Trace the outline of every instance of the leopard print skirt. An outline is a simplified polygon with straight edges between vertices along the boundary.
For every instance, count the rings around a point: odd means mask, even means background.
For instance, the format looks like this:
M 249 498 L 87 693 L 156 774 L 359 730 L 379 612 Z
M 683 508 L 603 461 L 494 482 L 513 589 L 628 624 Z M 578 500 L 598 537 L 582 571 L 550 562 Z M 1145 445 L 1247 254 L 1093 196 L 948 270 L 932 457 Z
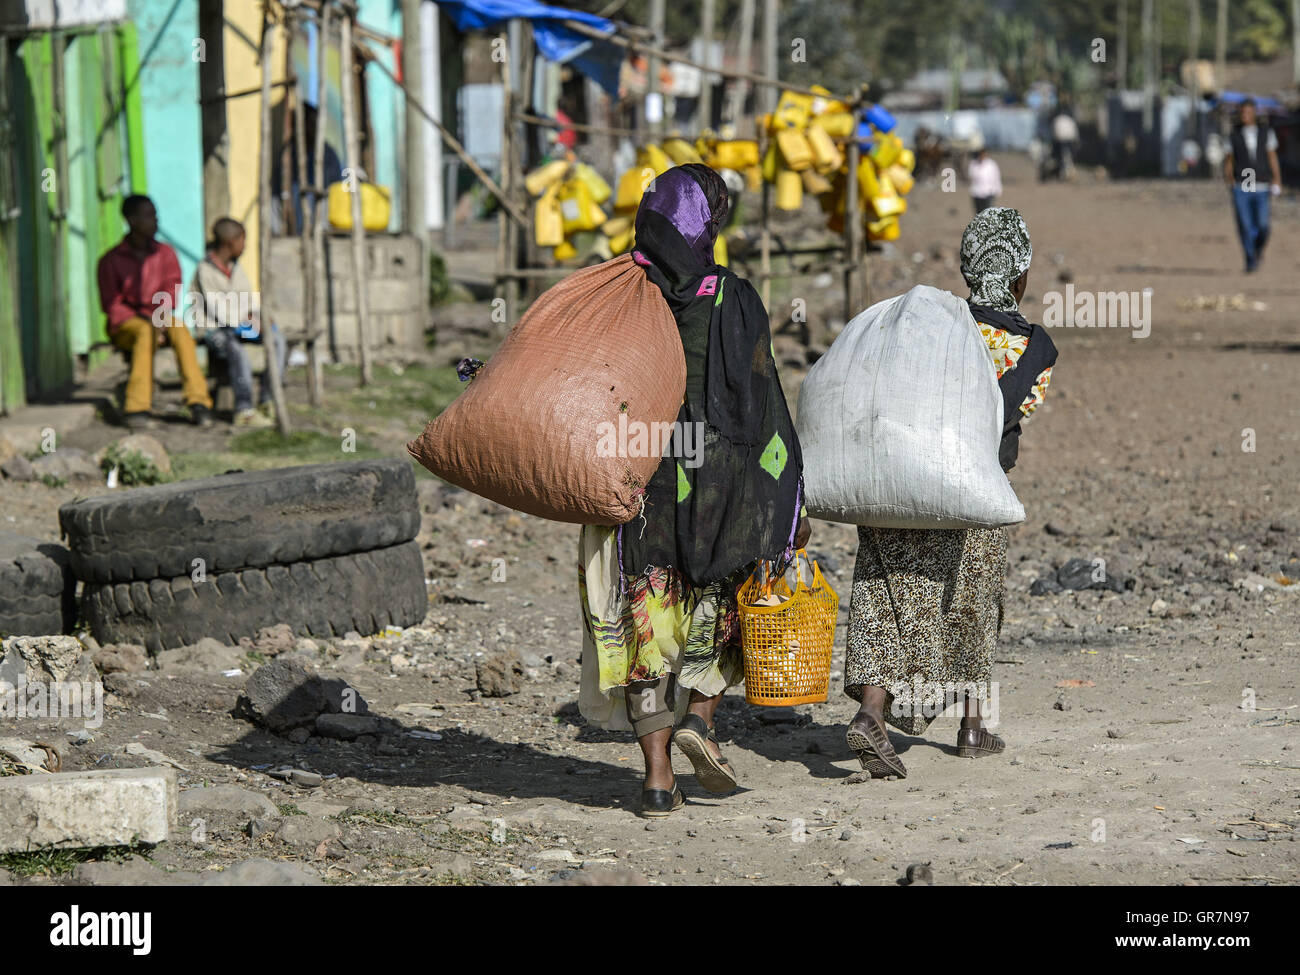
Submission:
M 864 687 L 881 685 L 891 692 L 885 719 L 906 734 L 920 734 L 940 711 L 940 695 L 960 697 L 968 690 L 983 698 L 990 680 L 992 659 L 1001 626 L 1007 553 L 1007 534 L 1004 528 L 952 530 L 912 530 L 859 527 L 859 543 L 850 602 L 844 692 L 859 701 Z

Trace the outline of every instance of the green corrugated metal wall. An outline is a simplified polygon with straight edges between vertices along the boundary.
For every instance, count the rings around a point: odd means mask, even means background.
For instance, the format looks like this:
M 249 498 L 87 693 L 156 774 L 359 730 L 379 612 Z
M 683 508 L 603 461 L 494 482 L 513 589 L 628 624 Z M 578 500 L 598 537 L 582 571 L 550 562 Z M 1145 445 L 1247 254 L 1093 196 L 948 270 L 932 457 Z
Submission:
M 0 411 L 11 410 L 28 399 L 55 396 L 67 389 L 73 380 L 75 356 L 91 354 L 107 340 L 95 282 L 95 262 L 124 233 L 119 207 L 126 192 L 145 192 L 143 131 L 138 96 L 125 95 L 125 78 L 135 73 L 137 57 L 134 26 L 127 24 L 77 31 L 61 31 L 0 39 L 0 71 L 7 105 L 0 103 L 0 152 L 13 166 L 10 192 L 0 186 Z M 0 162 L 0 184 L 6 175 Z

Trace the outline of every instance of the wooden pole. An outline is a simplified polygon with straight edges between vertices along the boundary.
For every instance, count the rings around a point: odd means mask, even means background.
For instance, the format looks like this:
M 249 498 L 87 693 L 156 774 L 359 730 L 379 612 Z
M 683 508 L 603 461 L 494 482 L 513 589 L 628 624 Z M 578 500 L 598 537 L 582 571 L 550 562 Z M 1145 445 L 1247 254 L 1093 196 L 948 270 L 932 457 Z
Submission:
M 313 193 L 313 207 L 311 257 L 313 268 L 313 282 L 315 319 L 308 324 L 308 350 L 311 387 L 319 399 L 313 400 L 313 405 L 319 405 L 324 393 L 324 379 L 320 351 L 320 335 L 332 320 L 329 306 L 328 283 L 326 272 L 326 253 L 325 218 L 321 210 L 324 194 L 324 164 L 326 121 L 326 56 L 330 31 L 331 9 L 327 4 L 321 8 L 318 24 L 316 54 L 316 124 L 313 136 L 313 173 L 311 182 Z M 328 333 L 333 342 L 336 338 L 331 326 Z
M 1189 14 L 1188 35 L 1189 59 L 1191 71 L 1191 91 L 1192 95 L 1191 132 L 1192 137 L 1199 145 L 1201 138 L 1201 91 L 1199 65 L 1199 54 L 1201 35 L 1201 21 L 1200 0 L 1188 0 Z
M 657 53 L 663 49 L 665 41 L 665 0 L 651 0 L 650 21 L 654 50 L 648 60 L 647 69 L 647 85 L 646 108 L 656 103 L 655 116 L 649 120 L 649 129 L 652 137 L 657 137 L 663 132 L 665 110 L 664 99 L 660 90 L 659 75 L 663 63 Z
M 702 0 L 700 34 L 704 47 L 703 63 L 711 63 L 715 29 L 715 0 Z M 699 128 L 712 128 L 712 83 L 713 75 L 708 72 L 701 72 L 701 88 L 698 108 Z
M 776 80 L 779 75 L 778 31 L 779 7 L 778 0 L 765 0 L 763 23 L 763 43 L 764 73 L 766 77 Z M 760 93 L 761 111 L 765 113 L 774 112 L 778 101 L 779 89 L 773 86 L 764 86 Z
M 1300 87 L 1300 0 L 1291 0 L 1292 39 L 1293 53 L 1293 83 Z
M 514 90 L 511 65 L 512 54 L 508 29 L 498 35 L 499 48 L 508 52 L 500 67 L 500 81 L 503 92 L 503 134 L 500 170 L 501 187 L 506 200 L 513 205 L 512 192 L 512 161 L 515 151 L 515 125 L 511 118 L 514 111 Z M 511 323 L 514 319 L 514 300 L 518 287 L 517 280 L 509 276 L 515 265 L 515 257 L 508 213 L 504 207 L 498 213 L 497 267 L 500 272 L 496 290 L 496 298 L 503 303 L 506 322 Z
M 772 243 L 771 220 L 772 216 L 771 195 L 771 184 L 764 178 L 762 185 L 762 224 L 760 242 L 762 281 L 761 296 L 764 307 L 768 309 L 770 318 L 771 283 L 771 247 Z
M 295 75 L 292 60 L 292 8 L 286 8 L 284 14 L 283 34 L 285 38 L 284 59 L 284 74 L 285 84 L 283 101 L 280 161 L 280 195 L 279 202 L 283 236 L 289 236 L 298 232 L 297 220 L 292 201 L 294 131 L 293 126 L 298 101 Z
M 741 72 L 749 73 L 752 69 L 752 46 L 755 15 L 755 0 L 742 0 L 739 39 L 738 60 Z M 742 126 L 748 89 L 747 79 L 737 77 L 732 81 L 730 105 L 730 121 L 736 128 L 737 137 L 750 130 L 748 125 Z
M 1119 0 L 1117 31 L 1117 59 L 1116 78 L 1117 90 L 1122 91 L 1127 90 L 1128 78 L 1128 39 L 1129 35 L 1128 14 L 1128 0 Z
M 517 104 L 521 109 L 533 106 L 537 69 L 532 23 L 521 19 L 517 23 L 519 54 L 514 78 L 517 89 Z M 511 158 L 511 184 L 515 200 L 522 209 L 528 206 L 528 196 L 524 185 L 525 169 L 539 161 L 536 149 L 537 140 L 531 137 L 530 128 L 517 120 L 512 120 L 518 149 Z M 522 227 L 512 221 L 511 226 L 515 267 L 526 267 L 537 262 L 538 253 L 533 236 L 527 227 Z M 524 281 L 522 288 L 516 278 L 516 301 L 520 300 L 520 290 L 525 305 L 531 304 L 537 294 L 535 281 Z
M 846 148 L 848 168 L 845 193 L 844 231 L 846 266 L 844 274 L 844 322 L 850 321 L 863 307 L 860 269 L 862 258 L 862 222 L 859 209 L 858 172 L 860 149 L 855 133 L 849 140 Z
M 259 241 L 260 287 L 259 324 L 266 356 L 266 370 L 280 433 L 286 436 L 291 432 L 291 423 L 283 395 L 278 358 L 271 336 L 272 312 L 269 296 L 271 292 L 271 234 L 272 112 L 271 99 L 272 57 L 276 26 L 271 18 L 270 0 L 263 7 L 261 45 L 262 99 L 261 103 L 259 187 Z
M 354 7 L 345 12 L 341 25 L 341 68 L 346 157 L 344 180 L 350 192 L 352 259 L 356 293 L 357 338 L 360 361 L 360 385 L 365 386 L 374 381 L 368 343 L 368 287 L 365 254 L 365 231 L 362 220 L 360 171 L 361 167 L 355 85 L 357 81 L 354 65 L 353 32 Z
M 405 140 L 404 152 L 406 176 L 405 222 L 408 231 L 420 240 L 422 254 L 428 243 L 427 234 L 426 192 L 428 183 L 426 169 L 426 156 L 423 135 L 424 123 L 407 112 L 405 116 L 404 132 Z M 420 0 L 401 0 L 403 42 L 401 63 L 405 85 L 423 93 L 423 65 L 421 54 Z
M 302 281 L 302 332 L 306 339 L 309 360 L 308 379 L 309 400 L 313 406 L 320 406 L 321 398 L 315 359 L 315 343 L 311 337 L 317 326 L 318 312 L 316 304 L 316 268 L 313 249 L 316 213 L 314 193 L 309 204 L 309 189 L 305 124 L 305 98 L 300 87 L 294 86 L 294 114 L 293 118 L 294 144 L 297 160 L 296 175 L 302 219 L 298 228 Z M 287 10 L 285 24 L 287 49 L 291 51 L 299 23 L 299 16 L 294 10 Z
M 442 94 L 441 28 L 439 7 L 433 3 L 424 3 L 420 5 L 421 33 L 421 48 L 423 64 L 421 96 L 423 101 L 441 115 Z M 422 120 L 422 138 L 426 154 L 425 170 L 427 177 L 427 216 L 426 225 L 429 231 L 442 230 L 446 224 L 446 211 L 449 205 L 454 206 L 454 199 L 449 201 L 444 195 L 444 166 L 441 140 L 435 130 Z M 411 107 L 408 103 L 408 121 Z
M 1143 48 L 1143 78 L 1142 123 L 1144 133 L 1150 133 L 1154 123 L 1154 101 L 1156 88 L 1155 71 L 1154 5 L 1152 0 L 1142 0 L 1141 17 L 1141 37 Z
M 1221 93 L 1225 87 L 1226 54 L 1227 42 L 1228 14 L 1228 0 L 1218 0 L 1216 15 L 1215 66 L 1215 84 L 1217 91 Z

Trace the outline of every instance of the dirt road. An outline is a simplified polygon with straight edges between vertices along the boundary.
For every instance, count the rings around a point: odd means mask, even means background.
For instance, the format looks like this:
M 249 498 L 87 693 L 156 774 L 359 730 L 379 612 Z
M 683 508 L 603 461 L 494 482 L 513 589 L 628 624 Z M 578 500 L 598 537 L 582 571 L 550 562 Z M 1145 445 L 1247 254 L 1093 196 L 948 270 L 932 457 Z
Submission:
M 710 797 L 683 774 L 689 804 L 666 822 L 648 824 L 629 813 L 639 786 L 639 753 L 632 738 L 586 729 L 575 712 L 580 636 L 575 587 L 575 533 L 427 483 L 421 488 L 426 565 L 437 599 L 424 626 L 387 638 L 294 650 L 352 683 L 396 728 L 352 742 L 281 739 L 228 714 L 246 677 L 159 671 L 111 678 L 110 716 L 91 741 L 69 747 L 70 768 L 144 764 L 121 747 L 134 739 L 184 764 L 183 785 L 233 783 L 270 797 L 296 826 L 246 829 L 249 815 L 209 818 L 200 837 L 158 847 L 153 861 L 82 868 L 81 879 L 105 883 L 157 876 L 157 870 L 210 871 L 250 857 L 300 860 L 329 883 L 568 882 L 895 884 L 911 863 L 931 863 L 936 884 L 1274 884 L 1300 881 L 1300 665 L 1300 445 L 1300 334 L 1293 311 L 1300 293 L 1300 212 L 1292 199 L 1274 206 L 1275 235 L 1260 273 L 1243 274 L 1226 192 L 1216 183 L 1036 184 L 1023 161 L 1003 160 L 1007 203 L 1023 210 L 1036 247 L 1025 314 L 1040 322 L 1048 290 L 1152 292 L 1149 336 L 1124 328 L 1054 330 L 1061 356 L 1046 403 L 1026 429 L 1013 481 L 1029 516 L 1012 534 L 1006 621 L 995 667 L 1005 757 L 972 762 L 955 757 L 956 718 L 939 719 L 926 738 L 895 737 L 911 773 L 905 781 L 858 781 L 841 732 L 854 707 L 834 680 L 830 703 L 771 713 L 728 696 L 718 726 L 745 789 L 727 798 Z M 954 255 L 971 206 L 965 197 L 918 185 L 897 246 L 874 258 L 875 299 L 923 282 L 963 293 Z M 1133 578 L 1131 590 L 1030 596 L 1030 583 L 1073 557 L 1104 561 L 1109 574 Z M 849 527 L 817 523 L 811 546 L 847 606 L 856 537 Z M 475 659 L 513 649 L 527 668 L 519 694 L 484 699 L 475 689 Z M 335 776 L 307 789 L 268 776 L 280 764 Z

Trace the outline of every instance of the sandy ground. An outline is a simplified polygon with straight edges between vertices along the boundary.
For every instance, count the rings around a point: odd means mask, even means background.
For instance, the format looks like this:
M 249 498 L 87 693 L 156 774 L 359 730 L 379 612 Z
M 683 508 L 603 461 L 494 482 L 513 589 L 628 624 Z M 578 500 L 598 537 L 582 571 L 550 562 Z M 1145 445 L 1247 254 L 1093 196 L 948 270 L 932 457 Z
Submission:
M 434 600 L 424 625 L 392 638 L 325 644 L 305 655 L 356 686 L 393 729 L 358 742 L 281 739 L 229 714 L 245 677 L 155 672 L 110 678 L 110 717 L 89 742 L 67 748 L 70 768 L 144 765 L 121 747 L 137 740 L 183 764 L 182 786 L 234 782 L 306 817 L 294 831 L 247 829 L 248 815 L 219 818 L 140 859 L 77 874 L 83 882 L 141 882 L 167 871 L 212 871 L 249 857 L 300 861 L 333 883 L 896 883 L 911 863 L 930 863 L 938 884 L 1281 884 L 1300 880 L 1300 769 L 1297 653 L 1300 641 L 1300 547 L 1300 401 L 1297 396 L 1300 224 L 1294 199 L 1274 206 L 1275 236 L 1261 272 L 1244 275 L 1226 192 L 1219 184 L 1107 183 L 1085 173 L 1075 185 L 1038 185 L 1023 160 L 1004 160 L 1007 203 L 1023 210 L 1036 246 L 1026 314 L 1039 321 L 1047 289 L 1153 291 L 1150 336 L 1138 340 L 1125 328 L 1054 330 L 1061 356 L 1046 403 L 1026 430 L 1013 480 L 1029 518 L 1012 532 L 1005 625 L 995 667 L 1005 756 L 976 762 L 955 757 L 956 718 L 941 718 L 924 738 L 893 737 L 911 773 L 904 781 L 858 781 L 842 731 L 855 706 L 841 692 L 842 628 L 829 703 L 776 712 L 750 707 L 735 693 L 720 708 L 719 730 L 744 787 L 731 797 L 709 797 L 680 766 L 689 805 L 666 821 L 648 824 L 630 814 L 640 782 L 639 751 L 630 736 L 586 728 L 575 710 L 580 634 L 574 577 L 575 532 L 424 483 L 422 536 Z M 875 299 L 924 282 L 963 293 L 954 255 L 970 201 L 932 185 L 915 189 L 902 240 L 873 259 Z M 1071 558 L 1104 559 L 1109 572 L 1134 579 L 1131 590 L 1030 596 L 1029 584 Z M 847 608 L 856 539 L 850 527 L 817 523 L 811 547 Z M 521 652 L 529 669 L 522 691 L 507 698 L 479 698 L 474 660 L 504 649 Z M 10 485 L 3 496 L 35 523 L 43 495 L 51 519 L 59 491 Z M 331 776 L 317 789 L 295 787 L 265 774 L 283 763 Z M 818 288 L 809 306 L 838 304 L 834 292 Z M 505 559 L 506 581 L 492 582 L 493 559 Z M 1250 575 L 1272 581 L 1277 589 L 1240 584 Z

